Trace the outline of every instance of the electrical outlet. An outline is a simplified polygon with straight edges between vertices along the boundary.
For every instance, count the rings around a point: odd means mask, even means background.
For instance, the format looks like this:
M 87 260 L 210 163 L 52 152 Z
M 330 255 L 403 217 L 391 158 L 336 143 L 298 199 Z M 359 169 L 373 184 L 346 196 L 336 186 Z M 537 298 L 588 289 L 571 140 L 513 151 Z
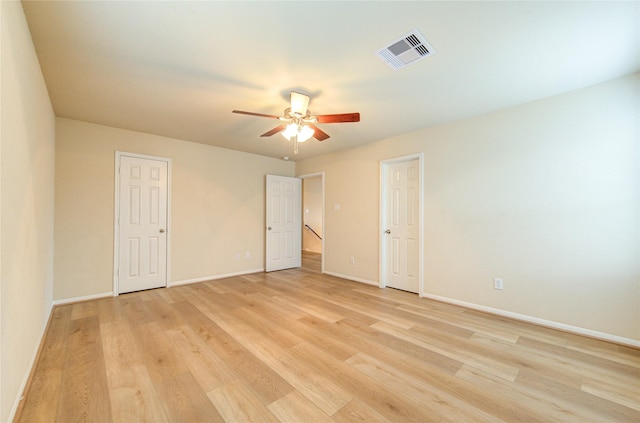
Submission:
M 235 256 L 235 260 L 240 260 L 240 253 L 236 253 Z
M 251 257 L 251 253 L 252 252 L 249 251 L 245 252 L 245 257 L 246 259 L 250 259 Z
M 494 289 L 499 290 L 503 290 L 504 286 L 503 285 L 503 280 L 500 278 L 494 278 Z
M 355 264 L 355 258 L 356 257 L 352 256 L 350 258 L 350 264 Z

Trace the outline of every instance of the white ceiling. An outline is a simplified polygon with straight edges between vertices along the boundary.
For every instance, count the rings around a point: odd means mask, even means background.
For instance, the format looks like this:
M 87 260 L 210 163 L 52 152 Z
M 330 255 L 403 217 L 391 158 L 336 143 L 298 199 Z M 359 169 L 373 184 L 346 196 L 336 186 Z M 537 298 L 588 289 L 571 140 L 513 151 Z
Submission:
M 395 136 L 433 125 L 516 105 L 640 71 L 640 1 L 572 2 L 450 2 L 389 1 L 327 2 L 243 2 L 96 2 L 22 2 L 56 115 L 86 121 L 270 156 L 302 159 Z M 300 154 L 294 158 L 291 144 L 278 134 L 266 139 L 258 136 L 279 124 L 276 120 L 232 114 L 233 109 L 280 115 L 288 104 L 288 93 L 294 89 L 311 95 L 310 110 L 317 114 L 361 112 L 361 122 L 319 125 L 332 137 L 324 142 L 313 140 L 300 145 Z M 394 72 L 377 57 L 374 52 L 417 28 L 438 53 Z

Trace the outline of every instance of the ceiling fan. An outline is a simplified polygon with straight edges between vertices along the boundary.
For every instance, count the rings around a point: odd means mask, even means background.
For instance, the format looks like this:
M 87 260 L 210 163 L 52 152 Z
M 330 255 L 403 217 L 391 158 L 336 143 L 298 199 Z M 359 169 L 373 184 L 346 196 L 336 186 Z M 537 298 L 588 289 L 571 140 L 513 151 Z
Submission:
M 328 139 L 330 136 L 315 125 L 318 123 L 335 123 L 356 122 L 360 122 L 360 113 L 351 113 L 320 115 L 312 115 L 308 108 L 310 97 L 299 92 L 291 91 L 290 96 L 291 106 L 284 110 L 283 116 L 279 116 L 266 114 L 235 110 L 231 113 L 235 113 L 281 120 L 282 124 L 261 135 L 261 137 L 268 137 L 281 132 L 286 139 L 294 141 L 294 154 L 298 154 L 298 143 L 303 142 L 314 136 L 319 142 Z

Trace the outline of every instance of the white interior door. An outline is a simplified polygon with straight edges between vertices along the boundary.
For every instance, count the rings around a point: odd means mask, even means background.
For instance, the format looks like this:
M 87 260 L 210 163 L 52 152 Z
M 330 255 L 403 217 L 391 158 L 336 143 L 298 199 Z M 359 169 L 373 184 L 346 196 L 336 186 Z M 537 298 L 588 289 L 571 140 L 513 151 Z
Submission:
M 266 261 L 265 268 L 267 272 L 297 267 L 301 267 L 301 180 L 297 178 L 267 175 L 266 182 Z
M 121 155 L 119 164 L 118 239 L 117 293 L 123 293 L 167 286 L 167 225 L 168 203 L 168 165 L 167 161 Z
M 383 198 L 384 216 L 383 229 L 384 255 L 383 276 L 386 286 L 416 293 L 419 292 L 419 232 L 420 222 L 419 213 L 420 167 L 418 159 L 415 159 L 383 165 L 384 177 Z

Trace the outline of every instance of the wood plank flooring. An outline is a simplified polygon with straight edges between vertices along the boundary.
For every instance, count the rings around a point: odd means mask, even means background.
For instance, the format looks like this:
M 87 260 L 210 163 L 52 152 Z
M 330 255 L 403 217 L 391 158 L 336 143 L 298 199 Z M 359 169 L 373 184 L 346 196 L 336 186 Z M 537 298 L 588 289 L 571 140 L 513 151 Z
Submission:
M 264 274 L 256 274 L 172 288 L 146 291 L 55 308 L 30 385 L 15 421 L 26 422 L 506 422 L 640 422 L 640 350 L 633 349 L 435 302 L 393 289 L 382 289 L 319 274 L 319 255 L 305 254 L 303 268 Z

